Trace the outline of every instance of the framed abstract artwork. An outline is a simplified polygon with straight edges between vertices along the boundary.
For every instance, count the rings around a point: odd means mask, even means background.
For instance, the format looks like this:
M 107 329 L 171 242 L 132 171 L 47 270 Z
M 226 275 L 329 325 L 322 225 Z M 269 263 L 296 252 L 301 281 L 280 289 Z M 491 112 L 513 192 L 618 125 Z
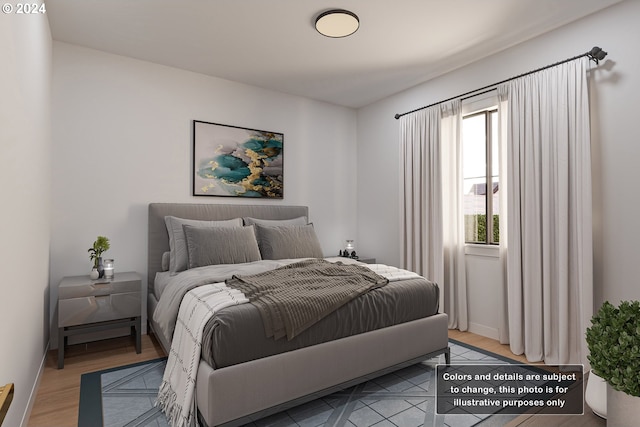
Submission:
M 224 196 L 283 199 L 283 146 L 284 134 L 276 132 L 252 129 L 193 120 L 193 196 Z

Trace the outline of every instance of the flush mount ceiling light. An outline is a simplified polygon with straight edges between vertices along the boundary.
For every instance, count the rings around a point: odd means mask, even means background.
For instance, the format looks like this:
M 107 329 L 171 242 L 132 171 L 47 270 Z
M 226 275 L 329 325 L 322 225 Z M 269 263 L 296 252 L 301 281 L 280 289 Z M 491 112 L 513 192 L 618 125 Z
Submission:
M 341 9 L 333 9 L 321 13 L 316 19 L 315 26 L 317 31 L 322 35 L 333 38 L 339 38 L 348 36 L 356 32 L 359 27 L 359 18 L 353 13 L 349 11 Z

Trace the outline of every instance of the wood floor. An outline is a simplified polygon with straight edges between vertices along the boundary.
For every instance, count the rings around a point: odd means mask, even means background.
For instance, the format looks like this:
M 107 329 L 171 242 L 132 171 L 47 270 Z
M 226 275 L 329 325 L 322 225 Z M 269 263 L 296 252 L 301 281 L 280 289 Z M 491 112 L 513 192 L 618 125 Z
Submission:
M 68 346 L 65 350 L 64 369 L 57 370 L 57 350 L 51 350 L 47 356 L 46 363 L 28 426 L 37 427 L 72 427 L 77 426 L 80 389 L 80 379 L 82 374 L 153 359 L 166 356 L 160 346 L 152 335 L 142 335 L 142 354 L 135 354 L 135 343 L 133 337 L 124 337 Z
M 46 363 L 28 426 L 33 427 L 64 427 L 77 425 L 79 397 L 80 393 L 80 378 L 82 374 L 153 359 L 165 356 L 163 350 L 152 335 L 142 335 L 142 354 L 135 354 L 135 341 L 130 337 L 126 337 L 69 346 L 65 352 L 65 365 L 63 370 L 57 370 L 57 350 L 50 351 L 47 357 Z M 545 426 L 570 427 L 574 426 L 595 427 L 605 427 L 606 422 L 593 414 L 588 407 L 585 407 L 585 414 L 581 416 L 544 416 L 536 417 L 522 416 L 509 423 L 506 427 L 540 427 Z M 450 330 L 448 334 L 451 338 L 521 362 L 526 363 L 526 358 L 512 354 L 507 345 L 502 345 L 494 340 L 467 332 Z M 485 427 L 492 427 L 488 422 Z

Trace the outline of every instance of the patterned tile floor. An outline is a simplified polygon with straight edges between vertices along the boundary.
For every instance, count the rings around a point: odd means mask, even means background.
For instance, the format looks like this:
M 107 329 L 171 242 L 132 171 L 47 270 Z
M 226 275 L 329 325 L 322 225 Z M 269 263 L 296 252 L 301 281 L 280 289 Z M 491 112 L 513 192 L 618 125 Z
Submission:
M 367 382 L 262 419 L 246 425 L 252 427 L 290 427 L 294 426 L 309 427 L 329 426 L 386 427 L 468 427 L 482 424 L 487 415 L 437 415 L 434 410 L 435 400 L 435 366 L 439 363 L 444 363 L 444 357 L 440 356 Z M 164 360 L 152 363 L 108 372 L 101 374 L 103 421 L 105 427 L 128 426 L 168 426 L 163 414 L 152 406 L 162 379 Z M 452 363 L 483 363 L 500 364 L 509 362 L 451 341 Z M 502 425 L 513 417 L 492 417 L 491 426 Z

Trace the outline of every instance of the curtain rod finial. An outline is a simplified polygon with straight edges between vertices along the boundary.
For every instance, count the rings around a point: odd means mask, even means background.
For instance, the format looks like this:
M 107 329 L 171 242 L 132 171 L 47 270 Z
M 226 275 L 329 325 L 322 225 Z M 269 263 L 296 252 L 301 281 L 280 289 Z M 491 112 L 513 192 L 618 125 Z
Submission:
M 401 116 L 400 114 L 399 114 L 395 114 L 395 116 L 394 116 L 397 121 Z
M 607 54 L 607 52 L 603 50 L 599 47 L 598 46 L 594 46 L 586 55 L 598 65 L 599 61 L 605 58 Z

